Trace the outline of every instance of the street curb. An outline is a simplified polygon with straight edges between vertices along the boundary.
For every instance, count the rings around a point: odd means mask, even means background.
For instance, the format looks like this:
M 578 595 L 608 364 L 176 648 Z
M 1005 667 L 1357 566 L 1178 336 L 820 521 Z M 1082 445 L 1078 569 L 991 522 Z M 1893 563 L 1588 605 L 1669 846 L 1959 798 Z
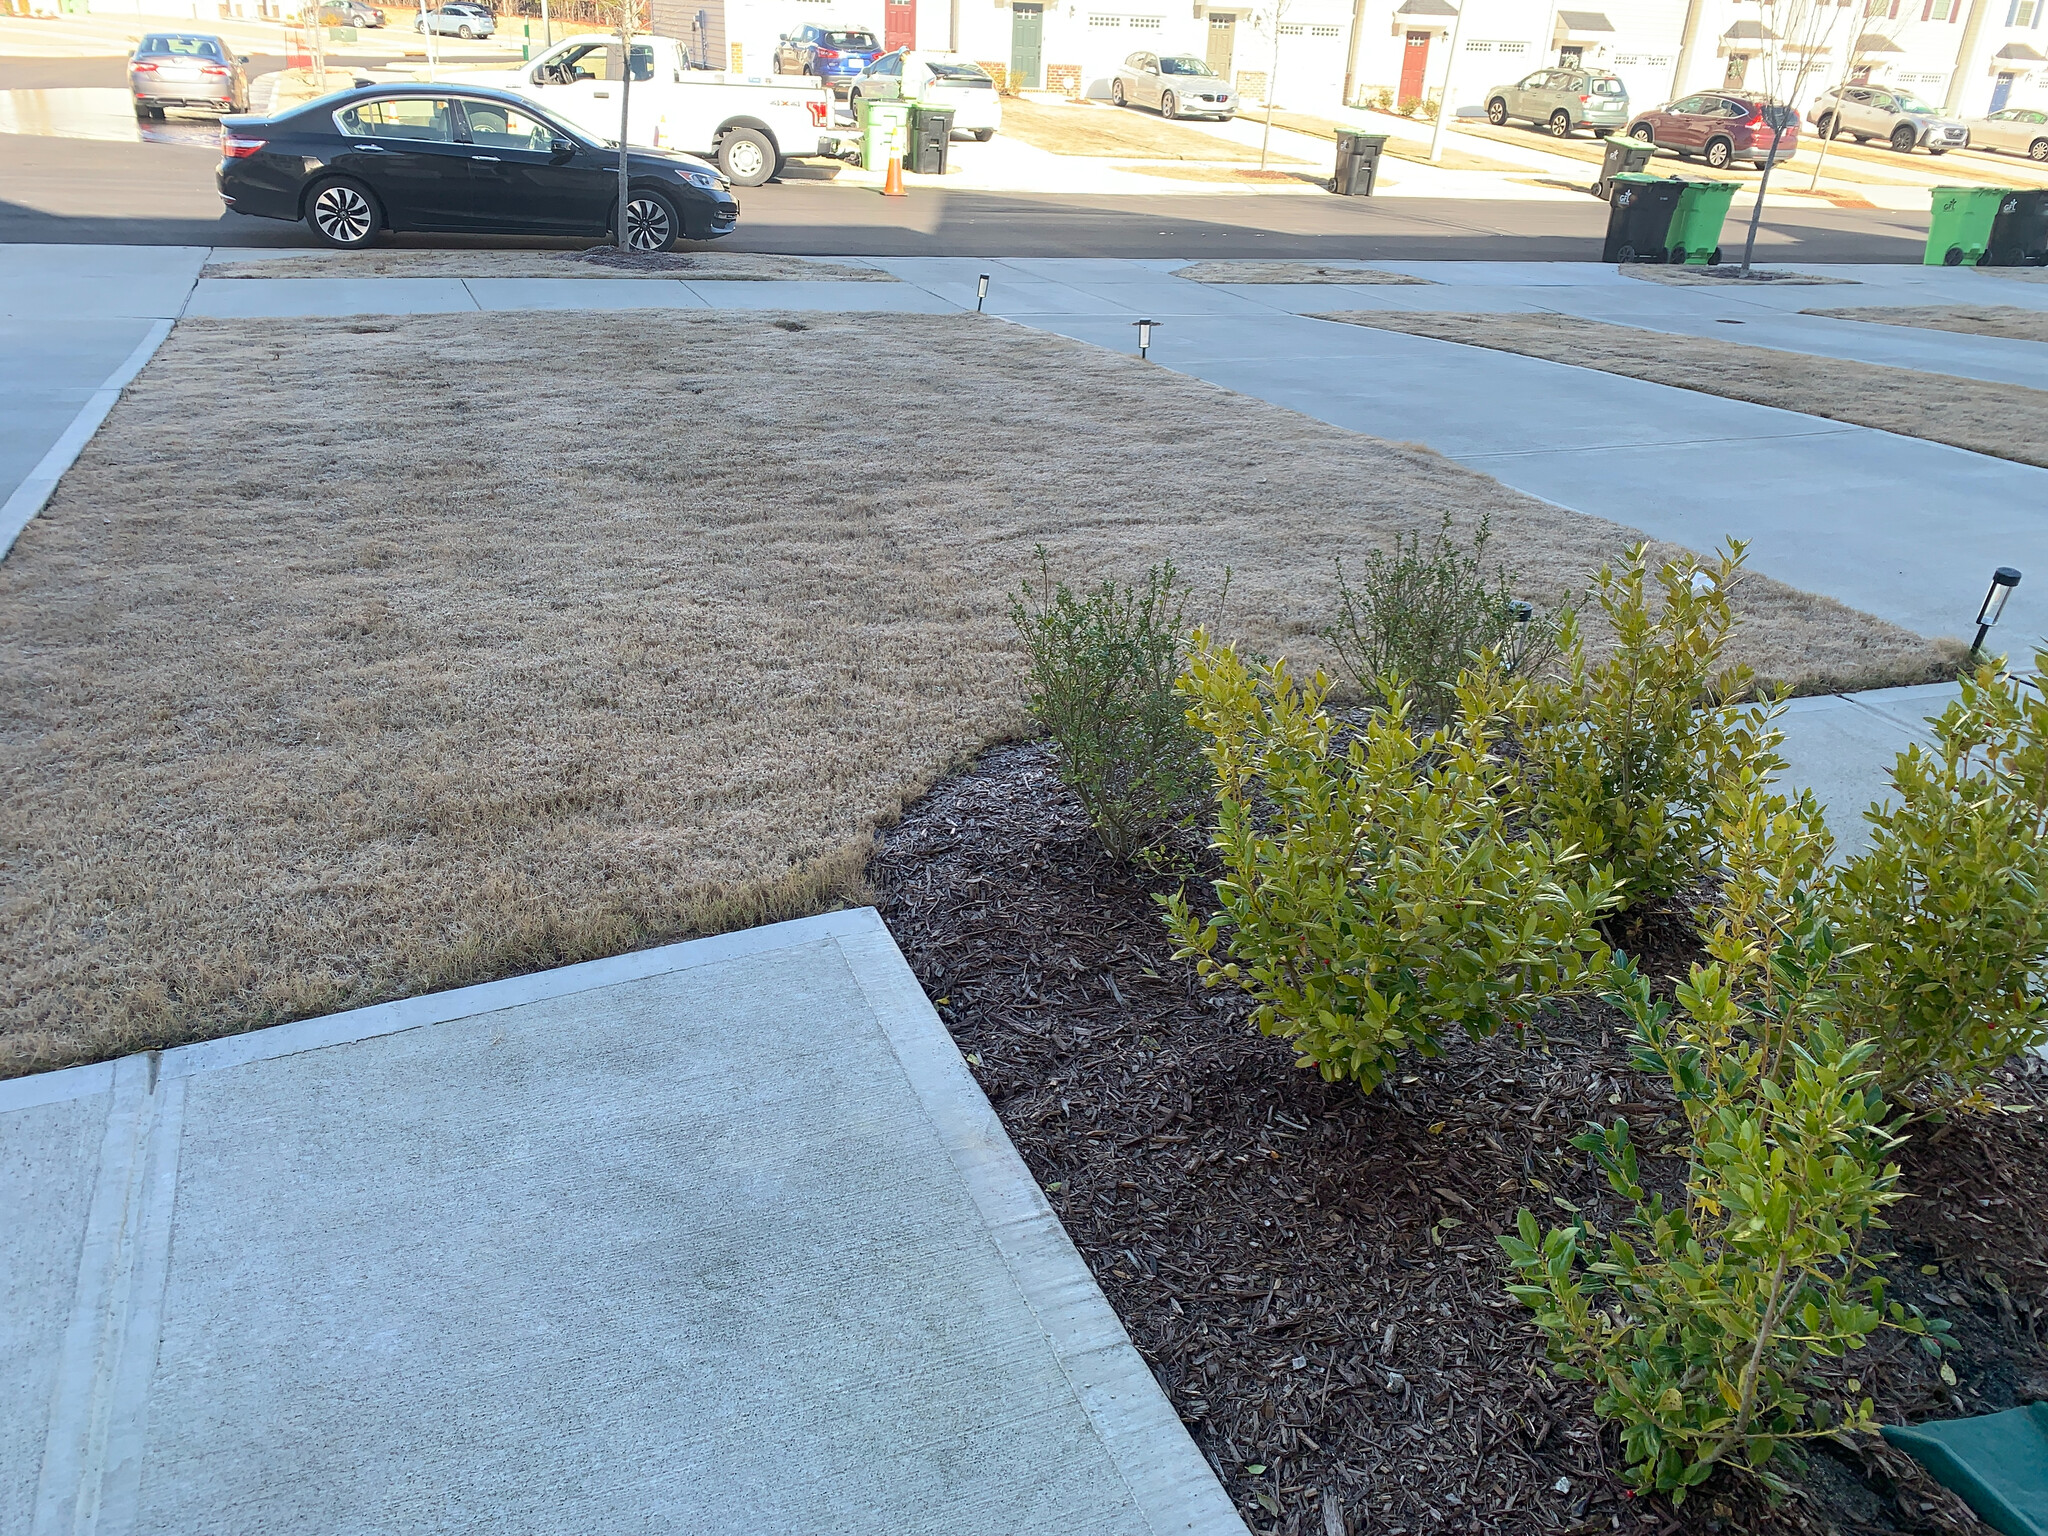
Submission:
M 6 558 L 22 530 L 39 514 L 59 483 L 116 404 L 128 384 L 134 380 L 172 329 L 173 320 L 155 321 L 142 342 L 89 398 L 74 420 L 0 508 L 0 561 Z

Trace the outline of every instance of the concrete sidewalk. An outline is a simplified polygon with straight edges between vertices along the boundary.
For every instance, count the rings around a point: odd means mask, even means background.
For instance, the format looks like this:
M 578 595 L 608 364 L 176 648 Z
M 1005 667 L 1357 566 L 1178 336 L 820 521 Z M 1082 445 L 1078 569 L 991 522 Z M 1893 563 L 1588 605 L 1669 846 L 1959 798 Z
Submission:
M 490 1529 L 575 1536 L 624 1531 L 1100 1536 L 1242 1536 L 1244 1527 L 1064 1234 L 874 912 L 830 915 L 0 1085 L 0 1260 L 10 1300 L 0 1332 L 0 1531 L 224 1536 Z

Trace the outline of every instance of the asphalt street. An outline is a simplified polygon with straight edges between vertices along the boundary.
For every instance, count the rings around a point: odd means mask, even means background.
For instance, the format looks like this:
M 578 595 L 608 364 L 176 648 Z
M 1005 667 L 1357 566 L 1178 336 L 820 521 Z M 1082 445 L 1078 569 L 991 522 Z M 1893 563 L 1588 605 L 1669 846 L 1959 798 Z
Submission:
M 1211 195 L 1119 197 L 919 190 L 900 200 L 823 180 L 795 179 L 743 192 L 740 229 L 720 249 L 883 256 L 1019 256 L 1552 260 L 1597 259 L 1607 210 L 1598 202 Z M 214 189 L 215 151 L 195 146 L 0 135 L 0 242 L 312 246 L 302 226 L 225 214 Z M 1871 210 L 1803 210 L 1767 213 L 1759 254 L 1772 261 L 1914 262 L 1924 247 L 1926 216 Z M 396 244 L 462 244 L 442 237 L 400 237 Z

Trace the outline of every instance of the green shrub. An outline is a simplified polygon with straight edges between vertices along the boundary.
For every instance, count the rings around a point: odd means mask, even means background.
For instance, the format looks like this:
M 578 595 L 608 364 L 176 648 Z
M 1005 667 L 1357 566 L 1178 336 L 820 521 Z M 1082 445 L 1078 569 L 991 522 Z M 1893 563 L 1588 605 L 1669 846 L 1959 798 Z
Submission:
M 1894 1098 L 1913 1094 L 1944 1104 L 1967 1098 L 2011 1056 L 2048 1041 L 2048 743 L 2048 696 L 1985 665 L 1962 678 L 1962 696 L 1932 723 L 1935 747 L 1910 746 L 1890 774 L 1895 800 L 1865 812 L 1872 829 L 1869 850 L 1845 862 L 1836 877 L 1829 905 L 1844 943 L 1861 947 L 1844 958 L 1843 992 L 1849 1025 L 1877 1043 L 1881 1086 Z M 2048 648 L 2035 661 L 2048 670 Z
M 1578 621 L 1568 613 L 1560 629 L 1563 676 L 1533 680 L 1522 692 L 1515 726 L 1518 750 L 1535 787 L 1537 818 L 1559 844 L 1577 847 L 1591 862 L 1612 867 L 1628 909 L 1691 889 L 1713 850 L 1717 800 L 1746 768 L 1760 776 L 1783 764 L 1775 755 L 1774 708 L 1736 703 L 1753 681 L 1747 668 L 1720 668 L 1720 657 L 1735 621 L 1727 595 L 1744 559 L 1744 545 L 1733 541 L 1727 554 L 1705 565 L 1665 564 L 1656 575 L 1662 598 L 1653 614 L 1645 544 L 1632 547 L 1620 572 L 1602 568 L 1594 593 L 1616 639 L 1612 654 L 1590 664 Z
M 1810 909 L 1798 929 L 1768 955 L 1769 1000 L 1737 997 L 1719 966 L 1694 967 L 1675 1014 L 1628 964 L 1617 967 L 1618 1001 L 1631 1016 L 1638 1068 L 1666 1076 L 1688 1122 L 1691 1150 L 1682 1199 L 1670 1206 L 1643 1188 L 1627 1120 L 1575 1137 L 1633 1209 L 1620 1232 L 1602 1234 L 1586 1219 L 1543 1233 L 1527 1209 L 1501 1243 L 1518 1278 L 1509 1293 L 1533 1309 L 1560 1376 L 1597 1385 L 1596 1412 L 1620 1423 L 1628 1475 L 1638 1489 L 1683 1497 L 1724 1463 L 1748 1469 L 1782 1491 L 1780 1466 L 1796 1462 L 1791 1441 L 1872 1426 L 1872 1405 L 1851 1376 L 1837 1392 L 1821 1389 L 1815 1362 L 1838 1358 L 1886 1324 L 1918 1334 L 1937 1353 L 1942 1327 L 1888 1300 L 1862 1242 L 1900 1195 L 1884 1105 L 1870 1068 L 1874 1043 L 1847 1039 L 1833 1018 L 1835 942 Z
M 1609 879 L 1521 825 L 1513 780 L 1496 757 L 1487 724 L 1502 708 L 1497 674 L 1474 674 L 1461 728 L 1416 734 L 1399 690 L 1340 748 L 1323 705 L 1325 677 L 1298 685 L 1282 660 L 1253 672 L 1235 652 L 1198 636 L 1182 687 L 1191 715 L 1207 735 L 1218 800 L 1215 847 L 1225 874 L 1214 884 L 1220 911 L 1205 923 L 1179 894 L 1166 902 L 1168 925 L 1207 985 L 1235 984 L 1257 1000 L 1256 1021 L 1263 1032 L 1289 1038 L 1326 1080 L 1355 1079 L 1371 1092 L 1406 1047 L 1434 1056 L 1452 1025 L 1477 1035 L 1526 1022 L 1544 999 L 1578 987 L 1608 959 L 1593 926 L 1613 898 Z
M 1063 780 L 1075 791 L 1106 852 L 1127 859 L 1194 815 L 1203 802 L 1207 779 L 1199 738 L 1186 722 L 1184 705 L 1173 689 L 1185 657 L 1189 592 L 1170 563 L 1151 568 L 1137 586 L 1107 580 L 1082 593 L 1052 579 L 1041 548 L 1039 584 L 1024 582 L 1011 604 L 1012 618 L 1027 648 L 1031 712 L 1055 744 Z
M 1511 676 L 1530 673 L 1555 652 L 1556 621 L 1535 619 L 1512 595 L 1510 574 L 1501 570 L 1490 582 L 1482 566 L 1491 526 L 1482 520 L 1468 552 L 1453 539 L 1448 514 L 1433 541 L 1426 545 L 1420 535 L 1396 536 L 1393 552 L 1371 551 L 1354 587 L 1338 564 L 1338 614 L 1323 633 L 1342 667 L 1363 693 L 1377 697 L 1396 680 L 1423 713 L 1436 722 L 1448 719 L 1455 707 L 1458 678 L 1484 652 L 1493 651 Z

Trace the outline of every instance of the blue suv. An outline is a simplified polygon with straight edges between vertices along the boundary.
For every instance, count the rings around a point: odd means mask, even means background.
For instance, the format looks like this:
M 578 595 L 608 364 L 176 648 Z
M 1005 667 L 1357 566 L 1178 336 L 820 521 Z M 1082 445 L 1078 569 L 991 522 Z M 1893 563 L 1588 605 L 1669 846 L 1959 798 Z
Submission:
M 833 28 L 807 24 L 780 38 L 775 57 L 776 73 L 816 76 L 828 89 L 843 90 L 884 52 L 874 34 L 865 30 Z

